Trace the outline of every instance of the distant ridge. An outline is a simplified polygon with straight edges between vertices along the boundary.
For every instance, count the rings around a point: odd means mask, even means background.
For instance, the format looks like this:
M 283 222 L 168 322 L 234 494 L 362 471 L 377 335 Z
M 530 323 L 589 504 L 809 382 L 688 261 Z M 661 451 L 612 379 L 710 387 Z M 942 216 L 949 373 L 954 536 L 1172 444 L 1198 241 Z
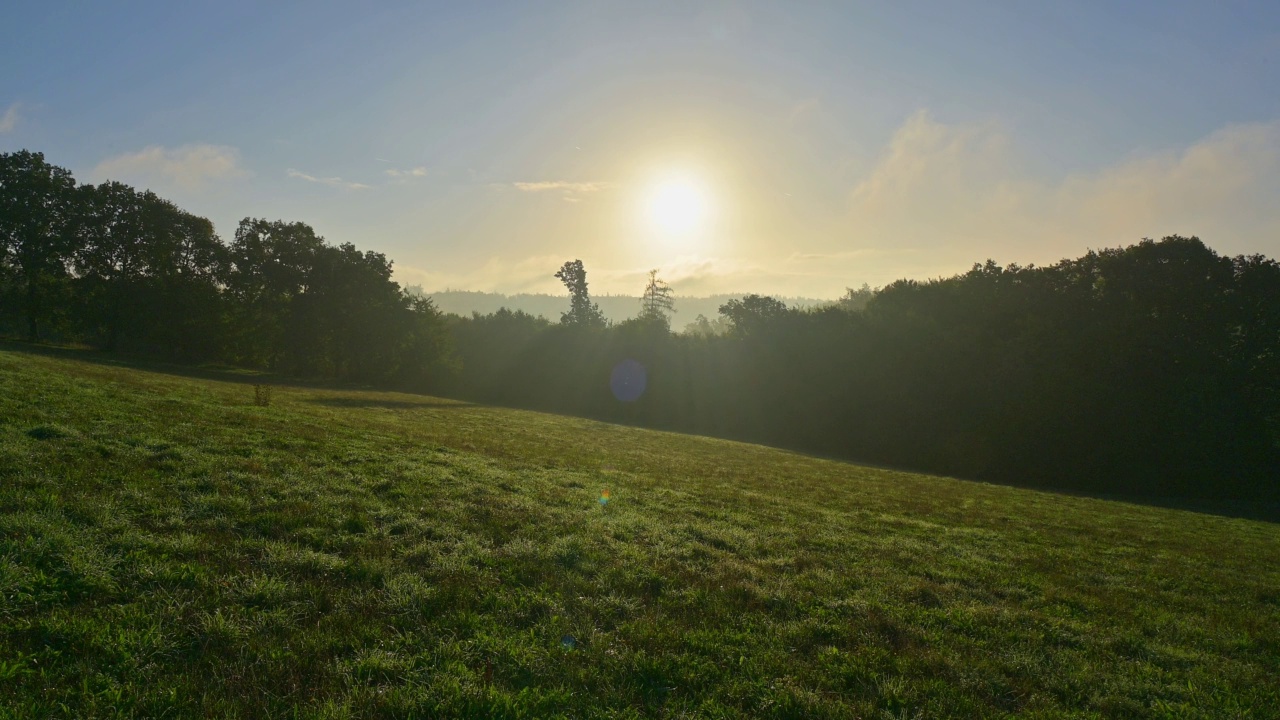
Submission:
M 419 288 L 409 288 L 409 291 L 430 297 L 443 312 L 466 316 L 474 312 L 487 315 L 504 307 L 513 310 L 519 310 L 557 322 L 562 312 L 568 309 L 568 296 L 523 293 L 511 295 L 476 291 L 449 290 L 426 293 Z M 746 293 L 712 295 L 708 297 L 675 297 L 676 314 L 672 320 L 672 328 L 681 328 L 701 314 L 712 320 L 718 316 L 720 306 L 732 299 L 741 299 Z M 608 320 L 618 322 L 637 316 L 640 308 L 639 296 L 617 295 L 591 295 L 593 300 Z M 810 307 L 828 304 L 834 301 L 800 297 L 777 297 L 791 307 Z

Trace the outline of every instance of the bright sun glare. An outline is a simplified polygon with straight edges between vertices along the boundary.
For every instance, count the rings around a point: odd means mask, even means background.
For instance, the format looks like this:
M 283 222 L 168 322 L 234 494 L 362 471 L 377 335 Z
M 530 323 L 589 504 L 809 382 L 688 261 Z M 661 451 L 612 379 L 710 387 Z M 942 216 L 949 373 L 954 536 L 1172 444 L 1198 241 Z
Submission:
M 685 234 L 699 229 L 705 221 L 708 211 L 708 204 L 706 195 L 701 185 L 689 178 L 681 177 L 666 180 L 655 186 L 649 199 L 648 210 L 651 221 L 662 231 L 672 234 Z

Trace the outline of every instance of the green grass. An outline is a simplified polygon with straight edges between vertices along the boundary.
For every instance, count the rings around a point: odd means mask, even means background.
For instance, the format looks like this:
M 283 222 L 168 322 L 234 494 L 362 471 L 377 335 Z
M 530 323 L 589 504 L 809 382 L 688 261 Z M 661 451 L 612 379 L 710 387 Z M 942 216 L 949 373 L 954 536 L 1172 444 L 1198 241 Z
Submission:
M 941 717 L 1277 717 L 1280 698 L 1280 528 L 1271 524 L 860 467 L 749 445 L 400 394 L 276 386 L 269 408 L 254 406 L 253 378 L 200 379 L 29 352 L 0 348 L 0 715 L 15 717 Z

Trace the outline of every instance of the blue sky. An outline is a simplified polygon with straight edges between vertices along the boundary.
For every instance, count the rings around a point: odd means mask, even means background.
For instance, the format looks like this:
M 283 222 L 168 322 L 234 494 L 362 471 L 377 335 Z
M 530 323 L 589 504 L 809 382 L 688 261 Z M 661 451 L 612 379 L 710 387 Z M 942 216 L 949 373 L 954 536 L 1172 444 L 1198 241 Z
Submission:
M 685 295 L 739 290 L 830 297 L 850 285 L 950 274 L 983 259 L 1040 263 L 1165 233 L 1198 234 L 1223 253 L 1280 252 L 1280 54 L 1280 3 L 828 3 L 808 2 L 270 3 L 18 2 L 0 8 L 0 150 L 33 148 L 88 182 L 117 179 L 153 189 L 213 221 L 228 240 L 245 215 L 308 221 L 330 240 L 380 250 L 396 259 L 399 279 L 432 289 L 555 290 L 554 270 L 564 259 L 583 258 L 596 291 L 638 292 L 644 272 L 655 266 Z M 688 178 L 704 208 L 697 224 L 676 232 L 653 221 L 649 198 L 673 178 Z

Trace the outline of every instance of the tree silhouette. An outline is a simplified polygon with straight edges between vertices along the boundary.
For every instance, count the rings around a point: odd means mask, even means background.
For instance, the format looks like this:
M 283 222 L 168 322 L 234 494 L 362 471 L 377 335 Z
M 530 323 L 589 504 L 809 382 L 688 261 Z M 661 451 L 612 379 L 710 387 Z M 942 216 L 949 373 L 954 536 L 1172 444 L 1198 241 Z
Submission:
M 562 281 L 570 293 L 571 299 L 570 310 L 562 314 L 561 321 L 565 325 L 588 328 L 601 328 L 607 324 L 598 306 L 590 300 L 585 269 L 581 260 L 567 261 L 554 276 Z
M 842 309 L 848 311 L 858 311 L 863 310 L 874 296 L 877 290 L 870 287 L 868 283 L 863 283 L 861 287 L 857 289 L 848 286 L 844 295 L 837 300 L 836 304 Z
M 80 321 L 99 326 L 105 350 L 115 350 L 123 339 L 165 347 L 173 356 L 187 355 L 192 333 L 187 321 L 194 318 L 209 319 L 210 308 L 191 302 L 216 303 L 212 296 L 223 261 L 222 248 L 208 220 L 191 215 L 150 191 L 140 192 L 120 182 L 106 182 L 97 186 L 87 185 L 79 187 L 75 227 L 78 240 L 74 261 L 83 308 Z
M 275 368 L 281 358 L 291 301 L 307 288 L 309 274 L 324 243 L 311 227 L 301 222 L 268 221 L 264 219 L 245 218 L 241 221 L 229 250 L 230 268 L 227 277 L 227 287 L 235 304 L 235 354 L 243 362 Z
M 670 286 L 664 281 L 657 277 L 658 270 L 654 269 L 648 272 L 648 281 L 640 301 L 641 305 L 640 320 L 660 324 L 665 328 L 670 329 L 670 315 L 675 312 L 674 307 L 673 292 Z
M 732 326 L 732 333 L 742 336 L 754 335 L 765 330 L 770 323 L 785 316 L 789 312 L 787 306 L 783 302 L 771 297 L 752 294 L 746 296 L 741 300 L 733 299 L 720 307 L 720 313 L 728 319 Z
M 730 324 L 724 317 L 718 317 L 714 319 L 709 319 L 700 312 L 692 322 L 686 324 L 682 332 L 685 335 L 693 337 L 708 337 L 725 334 L 730 329 Z
M 27 339 L 40 340 L 40 323 L 51 312 L 44 301 L 52 286 L 66 279 L 68 259 L 74 250 L 74 237 L 70 231 L 74 202 L 75 181 L 68 170 L 46 163 L 43 154 L 23 151 L 0 154 L 0 263 L 10 267 L 23 296 Z

